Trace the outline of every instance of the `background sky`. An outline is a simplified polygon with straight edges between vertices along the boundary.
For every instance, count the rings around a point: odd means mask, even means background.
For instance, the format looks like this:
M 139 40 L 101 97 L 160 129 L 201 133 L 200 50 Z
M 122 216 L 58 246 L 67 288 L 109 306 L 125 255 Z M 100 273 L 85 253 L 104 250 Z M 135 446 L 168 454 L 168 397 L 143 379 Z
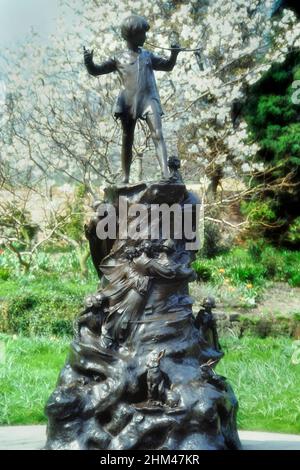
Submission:
M 13 46 L 23 41 L 30 31 L 32 27 L 46 40 L 49 34 L 53 33 L 55 30 L 56 19 L 59 13 L 59 0 L 0 0 L 0 47 Z

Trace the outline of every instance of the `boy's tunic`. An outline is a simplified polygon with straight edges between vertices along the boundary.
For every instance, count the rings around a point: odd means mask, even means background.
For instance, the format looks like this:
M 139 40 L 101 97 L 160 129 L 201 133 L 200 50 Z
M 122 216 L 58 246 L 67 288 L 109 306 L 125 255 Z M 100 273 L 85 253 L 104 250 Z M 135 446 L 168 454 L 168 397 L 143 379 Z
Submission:
M 114 57 L 99 65 L 96 65 L 91 62 L 86 62 L 86 66 L 89 72 L 93 75 L 99 75 L 117 71 L 119 75 L 124 88 L 120 93 L 117 99 L 115 106 L 114 113 L 117 118 L 145 119 L 148 112 L 152 112 L 152 106 L 154 103 L 158 113 L 162 115 L 163 113 L 154 75 L 154 70 L 171 71 L 175 64 L 175 60 L 172 56 L 168 59 L 161 58 L 146 50 L 139 48 L 139 52 L 135 52 L 129 49 L 117 53 Z

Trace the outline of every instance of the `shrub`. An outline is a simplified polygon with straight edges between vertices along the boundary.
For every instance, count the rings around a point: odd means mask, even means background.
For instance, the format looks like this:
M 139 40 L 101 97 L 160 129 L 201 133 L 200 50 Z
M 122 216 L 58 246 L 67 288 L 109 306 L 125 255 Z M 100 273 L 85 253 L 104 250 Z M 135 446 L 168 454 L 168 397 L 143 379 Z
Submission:
M 286 239 L 290 242 L 294 244 L 300 244 L 300 217 L 297 217 L 292 223 L 289 227 L 288 231 L 286 235 Z
M 248 241 L 248 247 L 247 249 L 248 253 L 253 260 L 256 261 L 260 261 L 262 257 L 263 252 L 266 246 L 266 242 L 264 240 L 260 239 L 256 240 L 252 240 Z
M 23 294 L 15 298 L 8 301 L 6 308 L 6 313 L 7 327 L 9 332 L 14 333 L 20 333 L 24 334 L 28 333 L 30 319 L 30 315 L 27 313 L 33 309 L 37 302 L 36 298 L 30 294 L 26 295 Z
M 35 292 L 34 295 L 28 291 L 24 291 L 21 295 L 7 299 L 1 306 L 0 313 L 0 331 L 12 334 L 35 335 L 52 335 L 59 336 L 72 335 L 73 331 L 73 322 L 75 317 L 80 311 L 82 307 L 83 295 L 74 296 L 63 293 L 50 291 L 42 293 Z
M 222 234 L 219 225 L 210 221 L 206 221 L 204 228 L 204 243 L 202 248 L 200 251 L 200 256 L 210 259 L 215 257 L 226 251 L 228 251 L 229 247 L 226 247 L 222 241 Z
M 282 252 L 275 249 L 271 247 L 267 247 L 262 255 L 261 262 L 265 269 L 266 276 L 270 279 L 283 280 L 284 268 L 284 257 Z
M 10 278 L 11 273 L 9 268 L 1 266 L 0 267 L 0 279 L 4 281 L 5 281 Z
M 300 272 L 298 271 L 292 274 L 288 282 L 293 287 L 300 287 Z
M 300 312 L 295 312 L 293 315 L 293 317 L 296 322 L 300 322 Z
M 206 282 L 212 279 L 212 271 L 210 267 L 205 264 L 206 263 L 198 259 L 196 260 L 195 260 L 193 264 L 193 268 L 195 271 L 197 276 L 197 280 L 200 281 Z
M 73 328 L 73 322 L 68 319 L 58 319 L 54 321 L 53 322 L 52 327 L 51 329 L 53 334 L 56 336 L 64 337 L 65 336 L 70 336 L 74 333 Z
M 236 283 L 243 283 L 260 284 L 263 282 L 263 278 L 265 271 L 262 265 L 258 264 L 254 264 L 246 263 L 248 264 L 240 263 L 232 265 L 228 272 L 229 277 Z
M 35 268 L 39 270 L 46 271 L 46 272 L 51 271 L 51 261 L 50 257 L 47 253 L 41 252 L 40 252 L 36 258 L 36 264 Z
M 262 230 L 262 224 L 273 224 L 276 220 L 275 204 L 274 200 L 266 198 L 264 201 L 260 200 L 256 201 L 241 201 L 241 211 L 244 216 L 247 216 L 249 222 L 252 230 L 257 236 L 258 230 Z

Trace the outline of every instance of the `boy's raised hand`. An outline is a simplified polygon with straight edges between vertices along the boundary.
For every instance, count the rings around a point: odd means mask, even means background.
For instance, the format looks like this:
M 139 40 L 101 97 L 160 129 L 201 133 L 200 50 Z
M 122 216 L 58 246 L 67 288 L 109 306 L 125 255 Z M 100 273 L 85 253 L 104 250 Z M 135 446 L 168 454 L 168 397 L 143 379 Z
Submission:
M 171 47 L 172 54 L 173 53 L 177 53 L 177 54 L 182 50 L 181 46 L 177 43 L 173 42 L 175 43 L 172 43 L 170 47 Z
M 84 59 L 85 63 L 92 62 L 93 60 L 93 56 L 94 50 L 89 51 L 91 50 L 85 48 L 85 46 L 83 46 Z

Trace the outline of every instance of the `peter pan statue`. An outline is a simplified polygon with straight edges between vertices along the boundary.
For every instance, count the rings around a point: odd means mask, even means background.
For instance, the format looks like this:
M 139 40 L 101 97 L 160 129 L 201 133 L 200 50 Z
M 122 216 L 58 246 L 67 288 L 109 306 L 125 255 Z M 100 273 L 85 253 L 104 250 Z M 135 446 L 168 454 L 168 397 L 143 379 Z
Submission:
M 161 117 L 163 113 L 153 70 L 170 71 L 174 68 L 180 48 L 177 44 L 171 45 L 171 54 L 169 59 L 162 58 L 142 48 L 146 39 L 146 33 L 150 28 L 149 24 L 145 18 L 137 15 L 131 15 L 124 20 L 121 26 L 121 34 L 127 44 L 127 48 L 115 54 L 112 58 L 98 65 L 93 62 L 93 51 L 84 49 L 84 62 L 89 74 L 96 76 L 118 71 L 124 88 L 120 93 L 117 100 L 114 112 L 116 119 L 120 118 L 123 132 L 122 141 L 122 169 L 125 183 L 129 182 L 130 169 L 132 160 L 132 150 L 136 123 L 138 119 L 146 120 L 150 130 L 163 177 L 168 179 L 167 152 L 162 130 Z

